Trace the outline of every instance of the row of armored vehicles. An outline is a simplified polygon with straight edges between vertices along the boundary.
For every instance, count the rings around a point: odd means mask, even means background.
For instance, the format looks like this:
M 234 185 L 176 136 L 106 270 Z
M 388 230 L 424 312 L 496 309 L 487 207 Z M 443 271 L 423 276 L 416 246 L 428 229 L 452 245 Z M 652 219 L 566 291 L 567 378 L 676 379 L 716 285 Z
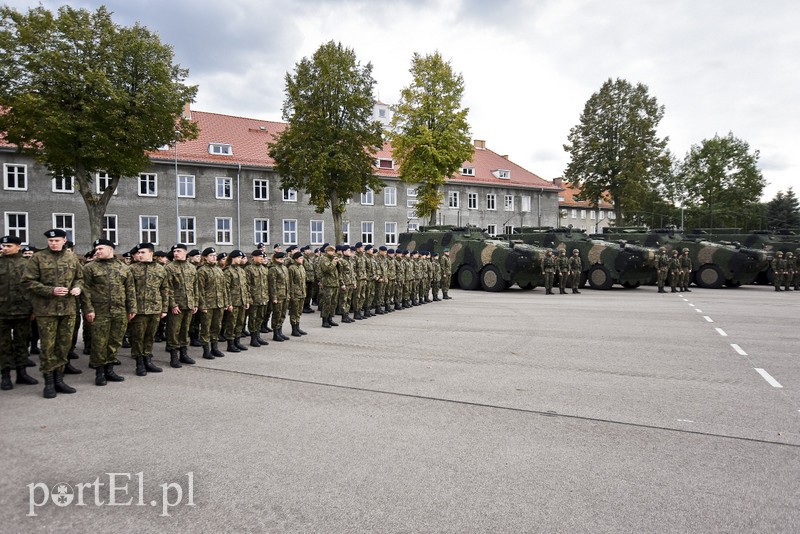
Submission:
M 609 289 L 617 284 L 628 289 L 656 282 L 655 259 L 661 247 L 670 255 L 673 249 L 688 249 L 693 266 L 692 283 L 705 288 L 735 287 L 756 282 L 767 283 L 771 253 L 768 249 L 743 246 L 740 241 L 714 242 L 705 234 L 696 233 L 685 235 L 673 229 L 608 228 L 601 234 L 587 235 L 584 231 L 571 228 L 533 227 L 516 227 L 511 234 L 492 237 L 476 226 L 430 226 L 400 235 L 400 248 L 434 251 L 440 253 L 449 249 L 453 282 L 464 289 L 483 289 L 487 291 L 501 291 L 513 285 L 528 290 L 544 284 L 542 261 L 549 249 L 558 255 L 562 249 L 570 256 L 575 249 L 579 251 L 583 267 L 581 286 L 586 284 L 595 289 Z

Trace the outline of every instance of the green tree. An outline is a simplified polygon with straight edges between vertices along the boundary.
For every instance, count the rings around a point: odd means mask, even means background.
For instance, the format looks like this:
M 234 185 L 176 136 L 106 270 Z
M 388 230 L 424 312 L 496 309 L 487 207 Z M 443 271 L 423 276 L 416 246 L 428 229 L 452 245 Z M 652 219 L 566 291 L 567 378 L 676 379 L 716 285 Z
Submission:
M 571 158 L 564 174 L 567 180 L 578 185 L 582 192 L 579 199 L 590 201 L 595 206 L 601 198 L 613 202 L 617 221 L 623 221 L 626 214 L 640 212 L 657 184 L 669 175 L 670 157 L 666 147 L 668 138 L 659 138 L 656 131 L 665 109 L 658 105 L 656 99 L 649 95 L 647 86 L 639 83 L 634 86 L 624 79 L 613 80 L 609 79 L 588 100 L 580 117 L 580 122 L 569 131 L 568 144 L 563 145 Z
M 56 15 L 40 6 L 23 13 L 7 7 L 0 8 L 0 104 L 6 113 L 0 114 L 0 130 L 7 141 L 32 154 L 56 176 L 72 176 L 87 208 L 92 240 L 101 235 L 103 215 L 121 176 L 137 176 L 150 163 L 146 153 L 175 139 L 176 132 L 184 138 L 197 137 L 196 125 L 180 117 L 183 106 L 194 98 L 197 88 L 182 84 L 189 72 L 173 64 L 173 50 L 143 26 L 121 27 L 113 23 L 110 13 L 102 6 L 94 12 L 63 6 Z M 95 174 L 105 170 L 112 178 L 107 188 L 98 195 L 92 186 Z
M 681 166 L 680 175 L 687 193 L 687 203 L 708 215 L 708 226 L 729 226 L 736 220 L 740 218 L 740 214 L 758 202 L 766 184 L 758 165 L 759 151 L 750 151 L 749 144 L 730 133 L 725 137 L 715 136 L 691 147 Z
M 410 70 L 412 77 L 411 84 L 402 90 L 399 104 L 392 107 L 393 114 L 390 137 L 393 156 L 399 163 L 400 179 L 409 184 L 417 184 L 418 202 L 416 212 L 419 217 L 429 217 L 431 224 L 435 224 L 436 212 L 442 201 L 441 187 L 449 176 L 461 168 L 464 162 L 472 158 L 473 150 L 467 117 L 469 110 L 461 105 L 464 89 L 463 76 L 454 72 L 449 62 L 445 62 L 439 52 L 424 56 L 414 53 Z
M 767 226 L 771 229 L 775 230 L 795 228 L 800 228 L 800 204 L 791 187 L 784 193 L 779 191 L 774 198 L 766 205 L 766 214 Z
M 342 220 L 347 200 L 357 193 L 365 193 L 367 189 L 380 190 L 385 185 L 375 174 L 375 154 L 382 146 L 381 122 L 372 120 L 374 104 L 372 64 L 361 65 L 352 50 L 330 41 L 319 48 L 310 59 L 306 57 L 296 64 L 294 75 L 287 73 L 283 117 L 288 123 L 287 127 L 274 142 L 269 144 L 269 154 L 276 161 L 275 168 L 281 177 L 282 187 L 305 191 L 310 197 L 309 202 L 320 214 L 330 207 L 333 218 L 335 241 L 342 241 Z

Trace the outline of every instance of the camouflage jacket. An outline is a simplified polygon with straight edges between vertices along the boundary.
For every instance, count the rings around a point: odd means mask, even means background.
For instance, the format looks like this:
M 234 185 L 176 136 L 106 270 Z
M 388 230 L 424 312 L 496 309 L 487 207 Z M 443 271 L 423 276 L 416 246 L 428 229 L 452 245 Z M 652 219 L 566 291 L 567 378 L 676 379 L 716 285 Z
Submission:
M 357 282 L 356 266 L 358 261 L 355 256 L 349 258 L 345 257 L 338 263 L 340 285 L 352 288 Z
M 353 263 L 353 269 L 355 276 L 358 281 L 363 281 L 367 279 L 367 264 L 368 260 L 366 252 L 361 251 L 356 253 L 352 258 L 351 262 Z
M 53 252 L 48 248 L 34 254 L 28 261 L 24 268 L 22 278 L 22 285 L 30 294 L 34 315 L 39 316 L 58 316 L 75 315 L 78 311 L 78 298 L 70 295 L 57 297 L 52 294 L 55 287 L 66 287 L 71 290 L 77 287 L 82 289 L 83 283 L 83 271 L 78 258 L 70 251 Z
M 451 276 L 451 260 L 449 256 L 442 254 L 439 261 L 442 268 L 442 277 L 447 277 Z
M 394 258 L 388 257 L 386 262 L 387 276 L 387 281 L 395 281 L 397 277 L 397 262 Z
M 556 269 L 557 264 L 557 260 L 554 256 L 550 255 L 546 255 L 542 260 L 541 270 L 546 273 L 554 273 Z
M 691 272 L 692 268 L 692 261 L 690 256 L 685 254 L 680 257 L 680 262 L 681 268 L 690 272 Z
M 681 265 L 680 258 L 676 257 L 674 257 L 669 260 L 668 266 L 671 271 L 680 271 L 681 269 Z
M 140 315 L 151 315 L 164 313 L 168 311 L 170 295 L 167 272 L 164 266 L 156 262 L 135 262 L 129 267 L 133 275 L 136 297 L 136 313 Z
M 432 279 L 434 283 L 438 283 L 442 277 L 441 272 L 441 265 L 439 262 L 431 260 L 432 275 Z
M 248 285 L 250 291 L 251 303 L 257 306 L 267 305 L 269 302 L 269 281 L 268 277 L 269 271 L 268 267 L 264 264 L 249 263 L 244 269 L 247 275 Z
M 365 252 L 364 255 L 365 260 L 366 280 L 371 281 L 375 281 L 375 263 L 373 258 L 370 253 Z
M 289 294 L 290 298 L 295 300 L 300 299 L 304 299 L 306 295 L 306 272 L 305 265 L 301 266 L 295 262 L 288 268 L 289 280 Z
M 26 317 L 31 315 L 32 311 L 32 307 L 27 293 L 23 287 L 21 281 L 23 271 L 29 260 L 24 258 L 21 253 L 12 255 L 0 255 L 0 317 Z
M 84 287 L 81 297 L 83 314 L 94 313 L 98 316 L 124 315 L 137 312 L 135 286 L 133 276 L 129 266 L 115 257 L 107 260 L 95 260 L 84 266 Z
M 320 258 L 319 265 L 319 275 L 318 280 L 323 287 L 337 287 L 340 285 L 339 280 L 338 269 L 331 256 L 326 253 L 325 255 Z
M 666 254 L 660 254 L 656 256 L 656 268 L 660 270 L 665 270 L 668 268 L 669 264 L 669 259 Z
M 248 284 L 247 275 L 243 266 L 231 264 L 223 270 L 228 288 L 228 292 L 230 299 L 229 304 L 235 307 L 243 307 L 251 303 L 251 298 Z
M 375 257 L 376 273 L 376 279 L 382 283 L 385 283 L 388 279 L 388 258 L 383 255 L 379 254 Z
M 582 272 L 582 261 L 580 256 L 573 255 L 569 259 L 569 268 L 573 273 L 578 272 Z
M 169 308 L 178 307 L 182 309 L 192 309 L 197 307 L 197 268 L 192 264 L 187 261 L 173 261 L 165 266 L 168 276 L 168 280 L 170 291 Z
M 269 288 L 270 298 L 273 302 L 277 300 L 284 300 L 289 298 L 289 275 L 287 267 L 276 262 L 269 270 Z
M 208 309 L 224 308 L 230 305 L 230 299 L 224 273 L 217 265 L 212 265 L 204 262 L 197 270 L 198 296 L 198 308 L 203 310 Z
M 304 258 L 303 267 L 305 271 L 306 275 L 306 281 L 312 283 L 316 281 L 315 268 L 316 258 L 311 254 L 304 254 Z

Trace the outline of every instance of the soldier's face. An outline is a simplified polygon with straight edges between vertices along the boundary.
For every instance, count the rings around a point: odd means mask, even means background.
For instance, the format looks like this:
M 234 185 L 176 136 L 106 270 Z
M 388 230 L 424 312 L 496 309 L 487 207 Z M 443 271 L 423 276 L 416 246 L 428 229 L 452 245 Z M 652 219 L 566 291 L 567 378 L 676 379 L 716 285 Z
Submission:
M 187 255 L 187 251 L 181 248 L 177 248 L 173 250 L 173 256 L 174 260 L 180 261 L 184 261 L 185 260 Z
M 153 258 L 153 251 L 148 248 L 144 248 L 137 251 L 135 259 L 139 262 L 152 262 Z
M 301 265 L 304 263 L 305 258 L 302 256 L 301 256 L 295 259 L 296 264 L 297 263 Z
M 66 243 L 66 239 L 59 237 L 47 238 L 48 248 L 52 251 L 61 251 Z
M 25 251 L 27 252 L 23 252 L 23 257 L 28 258 L 32 257 L 34 254 L 34 252 L 32 251 Z
M 111 259 L 114 254 L 114 250 L 112 247 L 105 245 L 98 245 L 95 249 L 94 257 L 97 259 Z
M 21 247 L 20 245 L 13 243 L 3 243 L 2 246 L 2 255 L 13 255 L 18 253 Z
M 205 256 L 206 260 L 209 264 L 213 264 L 216 263 L 217 259 L 217 257 L 215 253 L 212 253 Z

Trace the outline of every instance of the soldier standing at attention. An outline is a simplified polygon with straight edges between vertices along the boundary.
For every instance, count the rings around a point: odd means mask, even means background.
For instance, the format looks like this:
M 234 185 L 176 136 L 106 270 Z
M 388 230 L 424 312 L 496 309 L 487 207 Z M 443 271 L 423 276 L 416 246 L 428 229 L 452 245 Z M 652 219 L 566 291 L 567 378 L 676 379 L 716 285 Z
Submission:
M 58 393 L 75 393 L 75 389 L 64 383 L 63 374 L 68 358 L 78 305 L 77 299 L 82 291 L 83 274 L 78 257 L 64 249 L 66 242 L 66 231 L 59 229 L 51 229 L 44 234 L 48 242 L 48 247 L 34 255 L 25 266 L 22 277 L 22 285 L 31 296 L 33 312 L 37 320 L 41 342 L 40 369 L 45 381 L 43 396 L 47 398 L 55 398 Z
M 250 293 L 251 303 L 248 313 L 248 325 L 251 339 L 250 346 L 256 347 L 268 345 L 267 341 L 261 338 L 261 327 L 265 318 L 269 300 L 268 269 L 265 263 L 265 256 L 261 249 L 256 249 L 251 253 L 252 260 L 245 268 Z
M 572 293 L 576 294 L 580 294 L 579 288 L 582 271 L 582 262 L 579 249 L 574 249 L 572 252 L 572 256 L 569 260 L 569 267 L 571 275 L 571 285 Z
M 315 256 L 309 245 L 306 245 L 299 250 L 303 253 L 304 260 L 302 264 L 306 274 L 306 295 L 303 308 L 303 313 L 313 313 L 314 311 L 311 307 L 312 300 L 317 287 L 315 271 Z
M 791 251 L 786 253 L 786 264 L 787 264 L 785 280 L 785 291 L 791 291 L 796 272 L 797 267 L 795 257 L 794 259 L 794 255 Z
M 188 249 L 185 244 L 180 243 L 172 247 L 173 261 L 165 266 L 168 276 L 170 291 L 169 311 L 166 328 L 167 348 L 170 354 L 170 365 L 174 368 L 179 368 L 184 364 L 194 364 L 195 360 L 188 356 L 189 336 L 189 331 L 193 317 L 197 310 L 197 292 L 196 267 L 187 260 Z
M 444 249 L 444 250 L 440 258 L 441 270 L 442 271 L 441 286 L 444 301 L 452 298 L 448 294 L 450 286 L 452 274 L 451 271 L 451 260 L 449 254 L 449 249 Z
M 672 293 L 678 293 L 676 286 L 682 278 L 682 271 L 677 249 L 672 249 L 672 256 L 669 261 L 670 280 L 671 290 Z
M 349 317 L 349 313 L 358 290 L 358 282 L 356 278 L 355 267 L 357 261 L 355 247 L 348 247 L 343 244 L 342 249 L 343 259 L 338 263 L 340 287 L 339 294 L 339 307 L 341 310 L 341 323 L 351 323 L 355 321 Z M 354 313 L 358 314 L 358 308 Z
M 1 238 L 2 250 L 0 257 L 0 369 L 2 369 L 2 383 L 0 389 L 5 390 L 13 389 L 11 378 L 11 369 L 16 370 L 16 384 L 37 385 L 37 380 L 27 374 L 28 348 L 32 310 L 30 301 L 21 284 L 22 273 L 28 261 L 20 252 L 21 242 L 20 237 L 7 235 Z
M 289 307 L 290 323 L 292 327 L 291 335 L 295 337 L 299 337 L 308 333 L 300 329 L 300 323 L 306 298 L 307 285 L 306 284 L 306 270 L 304 266 L 305 257 L 302 251 L 294 252 L 292 257 L 294 261 L 288 268 L 289 280 Z
M 338 297 L 339 282 L 338 267 L 339 259 L 333 246 L 329 245 L 325 247 L 324 253 L 319 262 L 320 304 L 322 319 L 322 327 L 328 328 L 339 325 L 333 321 L 333 317 L 337 303 Z
M 561 249 L 557 261 L 557 268 L 559 275 L 559 294 L 566 294 L 566 287 L 567 279 L 570 278 L 569 258 L 566 255 L 566 250 Z
M 84 291 L 82 295 L 82 306 L 86 323 L 91 324 L 92 333 L 91 338 L 90 367 L 96 369 L 95 384 L 104 387 L 108 381 L 121 382 L 125 379 L 115 373 L 114 368 L 118 352 L 129 323 L 135 316 L 137 307 L 134 279 L 130 267 L 114 256 L 115 244 L 109 240 L 99 239 L 93 243 L 95 249 L 94 260 L 84 267 Z
M 687 292 L 692 292 L 689 288 L 690 283 L 690 279 L 692 268 L 692 261 L 689 252 L 690 252 L 688 248 L 684 248 L 682 251 L 682 254 L 680 258 L 680 265 L 682 273 L 681 280 L 681 287 L 682 291 Z
M 387 277 L 387 281 L 385 293 L 385 300 L 386 304 L 385 309 L 386 312 L 393 312 L 395 308 L 395 300 L 397 273 L 397 263 L 395 259 L 395 249 L 388 249 L 386 259 Z
M 659 254 L 656 258 L 657 279 L 658 287 L 658 293 L 667 293 L 664 289 L 669 267 L 669 259 L 666 253 L 666 248 L 662 247 L 659 250 Z
M 218 348 L 218 340 L 222 325 L 223 311 L 228 308 L 230 300 L 224 274 L 217 264 L 216 251 L 213 247 L 208 247 L 202 251 L 202 262 L 197 271 L 198 293 L 198 308 L 202 312 L 200 332 L 200 341 L 203 347 L 203 359 L 212 359 L 225 356 Z
M 227 352 L 239 352 L 249 350 L 240 342 L 240 336 L 244 327 L 246 314 L 251 302 L 246 272 L 243 265 L 247 256 L 240 250 L 236 249 L 232 251 L 228 257 L 224 271 L 225 278 L 228 290 L 230 309 L 224 316 L 224 336 L 227 342 Z
M 433 271 L 431 283 L 432 287 L 433 301 L 442 301 L 438 296 L 440 288 L 442 278 L 441 269 L 441 265 L 439 261 L 439 254 L 436 252 L 432 252 L 432 265 Z
M 154 261 L 154 246 L 150 243 L 140 243 L 134 256 L 136 261 L 130 267 L 134 279 L 136 298 L 136 316 L 131 320 L 129 333 L 131 346 L 131 355 L 136 361 L 136 376 L 146 376 L 148 372 L 155 373 L 163 372 L 161 368 L 152 363 L 152 350 L 155 336 L 160 320 L 167 316 L 170 296 L 166 270 L 162 264 Z
M 546 295 L 552 295 L 553 280 L 557 265 L 556 257 L 554 259 L 552 250 L 548 249 L 545 256 L 542 261 L 541 269 L 544 274 L 545 280 Z
M 783 251 L 777 251 L 772 262 L 773 276 L 773 284 L 776 291 L 784 291 L 781 287 L 785 278 L 787 269 L 787 265 L 786 261 L 783 257 Z
M 289 276 L 287 268 L 284 264 L 285 258 L 285 253 L 281 252 L 277 252 L 273 254 L 273 266 L 269 271 L 269 283 L 270 299 L 272 306 L 272 319 L 273 341 L 282 342 L 291 339 L 282 334 L 282 324 L 284 323 L 288 306 L 289 292 Z

